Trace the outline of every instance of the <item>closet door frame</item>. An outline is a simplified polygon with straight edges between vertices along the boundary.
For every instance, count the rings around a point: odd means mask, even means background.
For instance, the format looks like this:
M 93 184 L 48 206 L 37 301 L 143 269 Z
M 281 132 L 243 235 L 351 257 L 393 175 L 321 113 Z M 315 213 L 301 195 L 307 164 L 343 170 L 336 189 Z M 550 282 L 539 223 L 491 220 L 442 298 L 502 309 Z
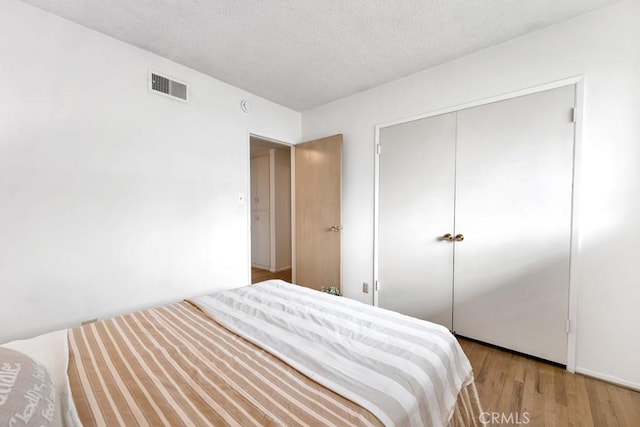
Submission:
M 571 206 L 570 256 L 569 275 L 569 299 L 567 331 L 567 371 L 574 373 L 576 366 L 576 327 L 577 321 L 579 281 L 578 272 L 580 257 L 579 211 L 580 189 L 580 177 L 582 130 L 582 121 L 584 105 L 584 75 L 579 75 L 518 90 L 462 104 L 375 125 L 374 153 L 374 226 L 373 295 L 373 305 L 378 307 L 379 277 L 379 212 L 380 190 L 380 159 L 379 154 L 380 132 L 383 128 L 426 118 L 479 106 L 571 85 L 575 85 L 576 91 L 575 95 L 573 167 L 573 188 Z

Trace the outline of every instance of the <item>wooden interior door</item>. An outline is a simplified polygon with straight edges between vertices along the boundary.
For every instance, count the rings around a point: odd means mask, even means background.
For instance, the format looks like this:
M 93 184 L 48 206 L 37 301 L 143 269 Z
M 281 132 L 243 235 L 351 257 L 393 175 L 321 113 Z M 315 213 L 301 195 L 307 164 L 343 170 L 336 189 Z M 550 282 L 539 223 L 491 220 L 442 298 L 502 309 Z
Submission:
M 333 286 L 341 288 L 342 276 L 341 235 L 342 231 L 342 134 L 295 145 L 292 149 L 294 158 L 295 216 L 295 244 L 294 283 L 316 289 Z
M 455 234 L 461 234 L 464 240 L 455 241 L 454 331 L 459 334 L 559 363 L 566 364 L 567 346 L 566 324 L 568 317 L 569 272 L 571 225 L 574 130 L 572 116 L 575 94 L 574 85 L 555 89 L 464 110 L 458 112 Z
M 453 242 L 442 237 L 454 232 L 455 141 L 456 131 L 456 119 L 455 112 L 383 128 L 380 132 L 378 222 L 378 275 L 379 287 L 377 294 L 379 306 L 418 318 L 435 322 L 450 328 L 452 324 L 453 268 Z

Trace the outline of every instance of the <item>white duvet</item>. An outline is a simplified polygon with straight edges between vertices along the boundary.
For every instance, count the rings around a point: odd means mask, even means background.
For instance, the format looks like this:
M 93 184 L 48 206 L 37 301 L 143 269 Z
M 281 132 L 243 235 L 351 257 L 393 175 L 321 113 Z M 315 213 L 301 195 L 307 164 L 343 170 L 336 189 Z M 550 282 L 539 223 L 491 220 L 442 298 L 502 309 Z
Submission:
M 322 293 L 278 280 L 273 280 L 258 284 L 216 293 L 191 300 L 218 322 L 234 332 L 276 356 L 319 383 L 365 408 L 375 415 L 387 426 L 440 426 L 447 425 L 453 413 L 459 391 L 473 381 L 472 368 L 454 336 L 442 326 L 364 304 L 348 299 Z

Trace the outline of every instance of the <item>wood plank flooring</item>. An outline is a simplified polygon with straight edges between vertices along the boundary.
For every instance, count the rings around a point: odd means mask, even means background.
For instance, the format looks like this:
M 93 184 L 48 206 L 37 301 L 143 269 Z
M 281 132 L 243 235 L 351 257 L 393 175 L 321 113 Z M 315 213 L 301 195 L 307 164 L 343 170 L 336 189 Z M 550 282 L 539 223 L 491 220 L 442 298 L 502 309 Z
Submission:
M 292 275 L 292 270 L 290 269 L 285 270 L 278 272 L 273 273 L 267 270 L 257 269 L 259 268 L 252 267 L 251 271 L 252 279 L 252 284 L 255 283 L 267 280 L 276 279 L 280 279 L 291 283 Z
M 635 391 L 577 374 L 571 374 L 562 368 L 503 351 L 471 341 L 458 338 L 473 367 L 478 392 L 485 412 L 497 412 L 506 416 L 513 414 L 510 422 L 495 422 L 489 425 L 515 425 L 572 427 L 570 426 L 617 427 L 631 427 L 640 426 L 640 392 Z M 524 424 L 526 412 L 529 422 Z
M 511 414 L 511 420 L 504 419 L 488 424 L 491 426 L 574 427 L 640 427 L 640 392 L 631 390 L 578 374 L 571 374 L 562 368 L 491 347 L 459 337 L 459 341 L 473 366 L 476 384 L 484 411 L 488 413 L 496 412 L 507 417 Z M 274 273 L 252 267 L 252 283 L 276 278 L 291 282 L 291 270 Z

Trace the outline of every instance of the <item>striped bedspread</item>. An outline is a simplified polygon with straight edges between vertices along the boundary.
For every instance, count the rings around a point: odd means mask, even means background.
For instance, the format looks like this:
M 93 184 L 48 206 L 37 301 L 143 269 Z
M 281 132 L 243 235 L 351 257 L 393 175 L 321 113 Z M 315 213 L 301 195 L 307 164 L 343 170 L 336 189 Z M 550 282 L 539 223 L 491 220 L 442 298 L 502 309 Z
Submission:
M 274 280 L 193 299 L 194 303 L 222 325 L 278 357 L 319 383 L 367 409 L 387 426 L 446 426 L 452 419 L 461 390 L 468 394 L 467 386 L 473 386 L 473 376 L 470 364 L 456 340 L 444 327 L 350 300 L 322 293 L 281 281 Z
M 70 358 L 68 371 L 73 398 L 83 426 L 313 426 L 380 426 L 380 421 L 368 411 L 308 378 L 280 360 L 216 323 L 189 302 L 183 302 L 110 319 L 70 330 L 68 334 Z

